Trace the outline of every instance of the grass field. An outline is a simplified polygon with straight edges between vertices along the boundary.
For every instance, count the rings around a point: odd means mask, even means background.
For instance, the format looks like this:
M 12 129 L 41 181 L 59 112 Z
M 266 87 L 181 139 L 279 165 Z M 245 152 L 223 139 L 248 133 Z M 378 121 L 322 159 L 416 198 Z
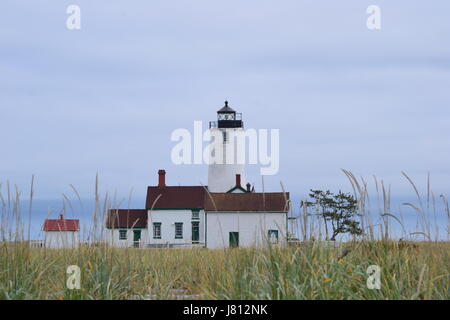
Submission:
M 403 203 L 417 215 L 417 228 L 409 231 L 404 224 L 402 213 L 391 209 L 390 200 L 390 190 L 374 177 L 376 190 L 380 190 L 380 209 L 376 211 L 370 210 L 367 185 L 366 181 L 356 179 L 352 173 L 344 170 L 351 183 L 358 201 L 358 216 L 364 231 L 363 235 L 341 243 L 316 240 L 324 238 L 320 217 L 304 210 L 298 213 L 297 228 L 299 241 L 285 248 L 270 246 L 264 249 L 225 249 L 221 250 L 199 249 L 121 249 L 108 247 L 102 234 L 104 217 L 108 209 L 113 207 L 107 194 L 102 201 L 98 191 L 98 177 L 95 186 L 96 204 L 91 228 L 88 232 L 91 240 L 90 246 L 83 246 L 77 249 L 61 249 L 33 248 L 29 246 L 32 205 L 34 191 L 32 178 L 29 211 L 20 209 L 20 193 L 16 187 L 15 193 L 6 183 L 6 193 L 2 194 L 0 185 L 1 222 L 0 228 L 0 299 L 359 299 L 450 299 L 450 210 L 445 195 L 435 196 L 428 181 L 425 199 L 421 196 L 416 186 L 407 175 L 402 173 L 411 185 L 417 197 L 417 203 Z M 80 267 L 81 289 L 69 290 L 66 282 L 68 278 L 67 269 L 71 264 Z M 368 289 L 368 267 L 373 265 L 380 267 L 380 289 Z M 401 239 L 392 235 L 392 222 L 402 226 Z M 442 207 L 436 206 L 439 198 L 442 202 Z M 420 237 L 426 241 L 415 241 L 415 237 Z M 439 230 L 444 237 L 438 238 Z
M 17 243 L 13 245 L 4 243 L 0 249 L 0 299 L 178 299 L 182 298 L 197 299 L 450 299 L 449 242 L 400 243 L 396 242 L 366 242 L 344 243 L 340 249 L 317 242 L 307 242 L 288 248 L 207 250 L 209 249 L 136 249 L 84 248 L 73 250 L 55 250 L 31 248 Z M 81 270 L 81 289 L 69 291 L 66 286 L 66 270 L 69 265 L 78 265 Z M 368 276 L 366 271 L 369 265 L 378 265 L 381 269 L 381 289 L 368 289 L 366 283 Z

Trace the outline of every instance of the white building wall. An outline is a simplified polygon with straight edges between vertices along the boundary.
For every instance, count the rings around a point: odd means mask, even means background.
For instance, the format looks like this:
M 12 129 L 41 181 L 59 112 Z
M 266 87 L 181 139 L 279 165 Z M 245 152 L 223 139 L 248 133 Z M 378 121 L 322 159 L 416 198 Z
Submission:
M 108 242 L 108 244 L 114 247 L 125 248 L 134 246 L 134 234 L 133 229 L 120 228 L 116 229 L 106 229 L 106 233 Z M 135 230 L 141 230 L 141 238 L 140 247 L 143 247 L 148 241 L 148 230 L 145 228 L 140 228 Z M 120 230 L 127 230 L 127 238 L 124 240 L 120 240 Z
M 161 245 L 184 246 L 188 246 L 192 244 L 192 221 L 199 221 L 199 243 L 203 244 L 205 240 L 205 215 L 203 210 L 199 210 L 199 220 L 192 220 L 192 211 L 189 209 L 184 209 L 180 210 L 149 210 L 148 223 L 148 239 L 147 244 L 154 245 L 156 244 Z M 175 222 L 179 222 L 183 223 L 183 239 L 175 239 Z M 153 223 L 161 223 L 161 239 L 154 239 L 153 230 Z
M 46 248 L 79 248 L 79 231 L 44 231 L 44 235 L 45 239 L 44 242 Z
M 234 158 L 232 164 L 227 164 L 226 160 L 227 158 L 227 145 L 230 145 L 231 137 L 236 136 L 242 136 L 246 134 L 243 128 L 211 128 L 210 130 L 211 136 L 220 138 L 222 140 L 212 142 L 212 145 L 215 150 L 221 150 L 222 158 L 222 163 L 213 163 L 211 156 L 210 159 L 211 164 L 208 165 L 208 191 L 214 193 L 227 192 L 236 185 L 236 174 L 241 174 L 241 185 L 245 186 L 246 182 L 245 173 L 245 163 L 238 164 L 238 152 L 242 151 L 235 141 L 234 152 Z M 223 137 L 223 132 L 227 133 L 227 142 L 224 144 Z M 243 155 L 245 158 L 245 148 Z
M 199 244 L 213 249 L 229 247 L 229 232 L 239 232 L 239 247 L 261 247 L 267 244 L 269 230 L 278 230 L 278 244 L 282 246 L 286 244 L 287 226 L 287 213 L 265 212 L 267 213 L 255 212 L 209 212 L 205 215 L 204 211 L 200 209 L 199 216 L 199 220 L 192 220 L 192 211 L 188 209 L 184 210 L 149 210 L 148 228 L 141 229 L 141 240 L 140 247 L 149 247 L 157 245 L 171 247 L 190 247 L 192 244 L 192 221 L 199 221 Z M 133 229 L 127 229 L 127 240 L 119 240 L 119 229 L 107 229 L 106 232 L 110 244 L 114 247 L 133 247 Z M 161 222 L 161 239 L 153 239 L 153 222 Z M 175 222 L 183 222 L 183 239 L 175 239 Z M 62 243 L 62 241 L 51 241 L 55 243 Z
M 207 223 L 206 246 L 213 249 L 229 247 L 229 232 L 239 232 L 239 247 L 257 247 L 266 246 L 268 239 L 268 230 L 278 230 L 279 245 L 286 245 L 287 217 L 287 213 L 277 213 L 269 212 L 265 213 L 257 212 L 244 212 L 240 213 L 234 212 L 207 212 L 206 217 Z

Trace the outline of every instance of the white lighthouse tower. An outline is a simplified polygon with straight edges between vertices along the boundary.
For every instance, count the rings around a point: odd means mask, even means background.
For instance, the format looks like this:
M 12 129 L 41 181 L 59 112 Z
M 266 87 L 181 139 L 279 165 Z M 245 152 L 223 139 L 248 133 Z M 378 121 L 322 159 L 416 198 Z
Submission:
M 228 106 L 228 101 L 225 101 L 224 107 L 217 111 L 217 121 L 213 121 L 209 123 L 209 128 L 211 135 L 216 138 L 215 145 L 215 151 L 219 153 L 215 155 L 215 160 L 210 161 L 208 169 L 208 190 L 212 193 L 222 193 L 227 192 L 236 187 L 237 180 L 243 187 L 245 184 L 245 163 L 239 163 L 239 152 L 246 152 L 238 148 L 235 137 L 240 135 L 244 135 L 244 127 L 242 119 L 242 114 L 237 112 Z M 233 156 L 227 157 L 230 153 L 231 150 Z M 219 157 L 223 161 L 216 161 Z M 243 157 L 245 160 L 245 153 Z M 230 162 L 230 157 L 232 161 Z

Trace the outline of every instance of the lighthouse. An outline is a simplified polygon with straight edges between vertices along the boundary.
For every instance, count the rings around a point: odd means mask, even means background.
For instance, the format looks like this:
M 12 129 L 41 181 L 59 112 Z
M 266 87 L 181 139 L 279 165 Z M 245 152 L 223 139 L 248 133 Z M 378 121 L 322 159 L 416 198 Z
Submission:
M 249 164 L 253 164 L 251 156 L 256 151 L 251 142 L 254 137 L 252 129 L 244 130 L 242 115 L 231 108 L 226 100 L 224 105 L 217 113 L 217 119 L 209 123 L 209 130 L 200 137 L 204 141 L 211 141 L 205 149 L 201 148 L 203 158 L 208 165 L 208 186 L 200 185 L 171 185 L 169 180 L 166 181 L 166 171 L 162 169 L 158 170 L 157 183 L 148 186 L 145 209 L 125 209 L 113 208 L 109 210 L 106 222 L 108 240 L 112 247 L 167 248 L 189 248 L 204 247 L 213 249 L 243 247 L 287 246 L 287 226 L 290 203 L 288 192 L 257 192 L 245 180 L 245 153 L 248 153 Z M 249 141 L 247 150 L 245 140 Z
M 223 193 L 231 190 L 235 187 L 240 187 L 245 185 L 245 163 L 240 163 L 239 158 L 245 159 L 245 154 L 241 155 L 238 153 L 246 151 L 238 147 L 236 141 L 238 136 L 245 137 L 244 126 L 242 119 L 242 114 L 237 112 L 228 105 L 228 101 L 225 101 L 225 105 L 221 109 L 217 111 L 217 121 L 211 121 L 209 124 L 210 135 L 215 138 L 214 144 L 215 152 L 215 160 L 210 160 L 208 168 L 208 191 L 212 193 Z M 219 157 L 222 161 L 217 161 Z M 237 186 L 238 181 L 241 185 Z

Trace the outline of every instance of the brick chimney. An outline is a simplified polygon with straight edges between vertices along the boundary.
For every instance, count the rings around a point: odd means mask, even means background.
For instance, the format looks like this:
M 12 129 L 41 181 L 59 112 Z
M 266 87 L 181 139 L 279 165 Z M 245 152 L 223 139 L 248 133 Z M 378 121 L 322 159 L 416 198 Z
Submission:
M 240 174 L 236 174 L 236 186 L 242 187 L 241 186 L 241 176 Z
M 64 215 L 62 213 L 59 215 L 59 219 L 62 220 L 64 219 Z
M 165 179 L 165 174 L 166 174 L 165 170 L 159 170 L 158 172 L 159 178 L 158 187 L 164 187 L 166 186 Z

